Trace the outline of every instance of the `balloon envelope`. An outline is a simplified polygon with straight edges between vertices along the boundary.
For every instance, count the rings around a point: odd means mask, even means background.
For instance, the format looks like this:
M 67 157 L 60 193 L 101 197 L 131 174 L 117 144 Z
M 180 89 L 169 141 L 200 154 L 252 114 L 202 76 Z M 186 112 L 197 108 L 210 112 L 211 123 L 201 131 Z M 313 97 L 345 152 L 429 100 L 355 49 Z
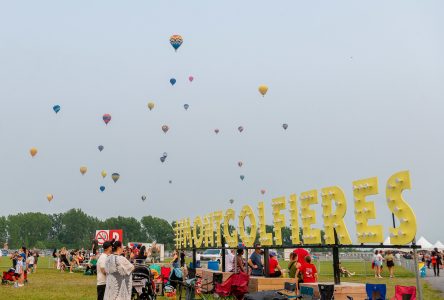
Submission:
M 169 156 L 168 155 L 167 152 L 164 152 L 163 155 L 165 157 Z
M 147 105 L 150 111 L 155 107 L 155 103 L 153 102 L 149 102 L 148 105 Z
M 49 202 L 53 200 L 53 195 L 52 194 L 48 194 L 47 197 L 47 199 Z
M 258 89 L 259 91 L 262 95 L 262 96 L 266 96 L 264 95 L 266 94 L 268 90 L 268 86 L 264 85 L 260 85 Z
M 241 126 L 239 126 L 238 129 L 239 132 L 241 132 L 245 129 Z
M 173 48 L 177 51 L 177 49 L 181 46 L 183 42 L 183 38 L 179 35 L 172 35 L 170 38 L 170 43 Z
M 146 196 L 144 195 L 141 197 L 142 201 L 145 201 L 146 200 Z
M 264 189 L 263 190 L 262 188 L 261 193 L 263 196 L 266 192 L 266 190 Z
M 164 163 L 166 158 L 167 157 L 163 156 L 161 158 L 160 156 L 160 160 L 163 164 Z
M 100 186 L 100 188 L 99 188 L 102 193 L 105 189 L 105 186 Z
M 187 110 L 188 110 L 189 106 L 188 104 L 184 104 L 184 109 Z
M 115 183 L 119 180 L 120 176 L 118 173 L 113 173 L 112 176 L 112 178 Z
M 214 131 L 217 135 L 219 133 L 219 129 L 214 129 Z
M 243 181 L 245 177 L 244 175 L 240 175 L 240 179 Z
M 57 114 L 61 109 L 60 105 L 54 105 L 53 108 L 54 112 Z
M 168 129 L 169 131 L 169 126 L 165 125 L 162 126 L 162 131 L 165 133 L 167 133 Z
M 242 161 L 239 161 L 238 164 L 239 167 L 242 167 L 243 163 Z
M 34 147 L 30 149 L 30 155 L 33 157 L 37 154 L 38 150 Z
M 107 172 L 104 170 L 102 170 L 101 175 L 104 179 L 107 175 Z
M 285 131 L 288 127 L 288 124 L 284 123 L 282 126 Z
M 104 121 L 106 125 L 111 121 L 111 115 L 109 114 L 104 114 L 103 117 L 103 121 Z
M 83 176 L 87 171 L 87 167 L 86 166 L 82 166 L 81 168 L 80 166 L 80 172 Z
M 234 203 L 234 199 L 230 199 L 229 201 L 231 205 L 232 204 Z
M 175 78 L 171 78 L 170 81 L 170 83 L 173 87 L 176 82 L 176 79 Z
M 188 78 L 191 83 L 194 79 L 194 77 L 193 76 L 189 76 L 189 78 Z
M 100 152 L 103 151 L 104 147 L 103 145 L 99 145 L 98 148 L 98 149 Z

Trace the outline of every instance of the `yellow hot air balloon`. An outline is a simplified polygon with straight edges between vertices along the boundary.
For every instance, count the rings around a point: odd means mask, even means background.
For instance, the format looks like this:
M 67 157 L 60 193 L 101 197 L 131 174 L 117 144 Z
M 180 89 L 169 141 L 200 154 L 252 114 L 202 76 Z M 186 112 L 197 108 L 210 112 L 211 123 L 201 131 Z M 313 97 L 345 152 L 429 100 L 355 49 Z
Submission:
M 80 172 L 83 176 L 87 171 L 87 167 L 86 166 L 82 166 L 81 168 L 80 166 Z
M 262 95 L 262 96 L 266 96 L 264 95 L 266 94 L 268 90 L 268 86 L 264 85 L 260 85 L 258 89 L 259 91 Z
M 38 150 L 34 147 L 30 149 L 30 153 L 33 158 L 36 154 L 37 154 Z
M 150 111 L 155 107 L 155 103 L 153 102 L 149 102 L 148 105 L 147 105 Z
M 107 175 L 107 172 L 104 170 L 102 170 L 101 174 L 104 179 Z
M 53 195 L 52 194 L 48 194 L 47 197 L 47 199 L 49 202 L 53 200 Z

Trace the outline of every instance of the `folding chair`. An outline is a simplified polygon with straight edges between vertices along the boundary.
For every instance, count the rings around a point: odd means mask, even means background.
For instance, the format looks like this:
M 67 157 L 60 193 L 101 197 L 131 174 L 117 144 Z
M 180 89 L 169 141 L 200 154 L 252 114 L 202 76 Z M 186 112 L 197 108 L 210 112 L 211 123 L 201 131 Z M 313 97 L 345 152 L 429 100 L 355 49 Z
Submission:
M 295 283 L 289 282 L 285 282 L 284 284 L 284 288 L 285 289 L 277 291 L 281 294 L 284 295 L 289 299 L 294 299 L 298 297 L 297 293 L 296 295 L 297 284 Z
M 384 284 L 371 284 L 367 283 L 366 286 L 367 299 L 370 300 L 385 300 L 386 298 L 386 285 Z
M 334 299 L 334 285 L 332 284 L 318 284 L 320 296 L 321 298 L 319 299 L 324 300 L 330 300 Z
M 391 299 L 394 300 L 416 300 L 416 287 L 414 286 L 402 286 L 396 285 L 395 288 L 395 296 Z
M 314 289 L 312 287 L 302 286 L 300 288 L 300 294 L 301 298 L 299 299 L 310 300 L 314 299 Z

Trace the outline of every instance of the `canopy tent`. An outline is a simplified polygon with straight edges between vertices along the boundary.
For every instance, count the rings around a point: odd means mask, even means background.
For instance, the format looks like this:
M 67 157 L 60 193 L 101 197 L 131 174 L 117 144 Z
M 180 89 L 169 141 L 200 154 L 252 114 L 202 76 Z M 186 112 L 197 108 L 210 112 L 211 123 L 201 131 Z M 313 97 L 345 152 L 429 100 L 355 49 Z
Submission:
M 438 240 L 433 246 L 433 247 L 439 249 L 437 250 L 441 250 L 444 249 L 444 244 L 442 243 Z
M 434 246 L 422 236 L 423 237 L 420 237 L 416 243 L 418 245 L 420 245 L 422 250 L 430 250 L 434 248 Z
M 391 245 L 390 238 L 391 237 L 388 237 L 384 240 L 383 245 Z

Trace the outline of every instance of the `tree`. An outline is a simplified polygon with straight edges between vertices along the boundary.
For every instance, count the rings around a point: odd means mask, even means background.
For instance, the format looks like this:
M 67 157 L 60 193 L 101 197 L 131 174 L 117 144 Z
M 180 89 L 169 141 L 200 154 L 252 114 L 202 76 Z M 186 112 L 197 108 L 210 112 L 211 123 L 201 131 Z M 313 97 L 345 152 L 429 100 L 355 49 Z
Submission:
M 144 229 L 148 239 L 148 241 L 155 241 L 161 244 L 165 244 L 168 249 L 172 249 L 174 246 L 174 236 L 175 238 L 173 227 L 164 219 L 156 217 L 150 216 L 144 216 L 141 220 L 142 225 Z
M 80 247 L 90 248 L 93 240 L 95 236 L 95 230 L 98 229 L 100 222 L 98 219 L 87 215 L 80 209 L 72 209 L 64 213 L 61 217 L 61 230 L 59 234 L 59 240 L 61 244 L 69 248 L 82 248 Z
M 38 241 L 44 242 L 48 240 L 48 235 L 52 224 L 51 220 L 48 215 L 40 213 L 20 213 L 16 215 L 10 215 L 8 218 L 8 228 L 10 244 L 10 247 L 14 248 L 18 248 L 22 246 L 25 246 L 29 248 L 35 247 Z
M 7 218 L 3 216 L 1 217 L 0 218 L 0 247 L 2 247 L 4 243 L 6 243 L 8 240 L 8 225 Z

